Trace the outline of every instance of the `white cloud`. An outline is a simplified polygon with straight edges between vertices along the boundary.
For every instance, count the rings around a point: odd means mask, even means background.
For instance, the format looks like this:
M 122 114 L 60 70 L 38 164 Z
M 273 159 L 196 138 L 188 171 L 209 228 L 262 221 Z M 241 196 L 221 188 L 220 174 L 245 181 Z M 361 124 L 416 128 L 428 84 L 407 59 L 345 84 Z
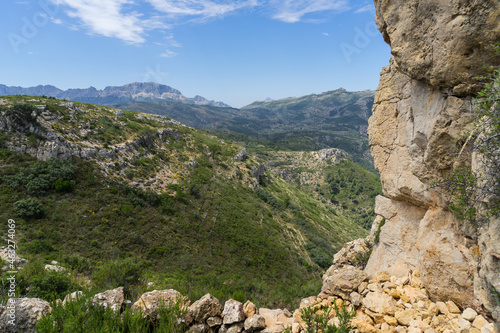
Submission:
M 323 35 L 328 37 L 329 35 L 329 33 L 325 32 L 322 33 Z
M 258 5 L 258 0 L 221 1 L 203 0 L 146 0 L 157 10 L 166 14 L 171 18 L 176 18 L 180 16 L 194 16 L 204 18 L 210 18 L 224 15 L 246 7 L 253 7 Z
M 312 1 L 304 0 L 272 0 L 271 3 L 277 12 L 273 17 L 273 18 L 284 22 L 291 23 L 299 22 L 302 18 L 304 16 L 311 13 L 330 11 L 344 11 L 349 9 L 348 0 L 316 0 Z
M 141 20 L 141 14 L 134 12 L 124 13 L 123 6 L 131 2 L 128 0 L 51 0 L 55 4 L 69 7 L 66 13 L 70 17 L 78 19 L 89 29 L 91 33 L 99 34 L 105 36 L 118 38 L 130 44 L 140 44 L 145 42 L 144 34 L 145 30 Z
M 170 58 L 174 57 L 179 54 L 175 52 L 168 49 L 164 51 L 161 55 L 161 57 Z
M 374 13 L 375 12 L 375 8 L 373 4 L 368 4 L 370 5 L 366 5 L 356 10 L 355 13 L 372 12 Z
M 290 23 L 302 21 L 309 22 L 314 22 L 318 17 L 303 18 L 308 14 L 334 11 L 341 12 L 349 9 L 349 0 L 193 0 L 49 0 L 53 3 L 62 7 L 73 22 L 67 22 L 71 29 L 84 27 L 89 33 L 120 39 L 130 44 L 140 45 L 146 43 L 147 31 L 168 29 L 187 20 L 198 22 L 203 22 L 208 19 L 220 17 L 245 9 L 259 8 L 263 12 L 267 12 L 274 19 Z M 178 47 L 182 46 L 170 36 L 164 40 L 166 48 Z M 169 57 L 173 56 L 175 52 L 165 51 L 162 56 Z M 359 12 L 369 10 L 368 5 L 355 11 Z M 59 19 L 53 19 L 53 23 L 60 24 L 64 23 Z M 150 8 L 145 9 L 144 3 Z

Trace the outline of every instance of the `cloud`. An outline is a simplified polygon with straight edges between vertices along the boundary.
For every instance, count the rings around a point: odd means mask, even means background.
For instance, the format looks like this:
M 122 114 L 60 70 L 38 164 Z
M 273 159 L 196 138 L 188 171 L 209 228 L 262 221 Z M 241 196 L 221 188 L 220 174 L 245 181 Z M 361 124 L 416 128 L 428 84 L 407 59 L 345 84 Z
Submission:
M 168 49 L 164 51 L 161 55 L 161 57 L 170 58 L 174 57 L 179 54 L 175 52 Z
M 368 4 L 356 10 L 355 13 L 372 12 L 374 13 L 375 12 L 375 8 L 373 4 Z
M 74 20 L 68 24 L 70 28 L 85 28 L 89 33 L 108 37 L 117 38 L 129 44 L 140 45 L 146 42 L 147 32 L 154 30 L 165 30 L 186 21 L 202 23 L 209 19 L 221 17 L 246 9 L 258 8 L 264 12 L 270 13 L 271 18 L 284 22 L 291 23 L 302 21 L 312 22 L 319 17 L 303 19 L 306 15 L 314 13 L 322 13 L 330 11 L 345 11 L 349 9 L 349 0 L 194 0 L 48 0 L 64 9 L 66 14 Z M 182 46 L 171 37 L 167 37 L 165 46 L 169 48 Z M 161 55 L 171 57 L 174 52 L 167 51 Z M 57 19 L 54 23 L 61 24 L 63 20 Z M 355 12 L 366 11 L 365 6 Z
M 140 44 L 145 42 L 144 34 L 145 29 L 142 23 L 140 13 L 134 12 L 124 13 L 123 5 L 130 4 L 129 0 L 51 0 L 57 5 L 69 7 L 66 12 L 69 17 L 77 19 L 92 33 L 99 34 L 108 37 L 113 37 L 118 38 L 130 44 Z
M 328 37 L 329 35 L 329 33 L 325 32 L 322 33 L 323 35 Z
M 301 21 L 302 17 L 308 14 L 329 11 L 344 11 L 349 9 L 348 0 L 316 0 L 312 1 L 304 0 L 273 0 L 271 3 L 277 12 L 272 18 L 289 23 L 293 23 Z
M 190 16 L 200 18 L 209 18 L 222 16 L 236 11 L 243 8 L 254 7 L 259 4 L 258 0 L 221 1 L 203 0 L 146 0 L 158 11 L 166 14 L 171 18 L 176 18 Z

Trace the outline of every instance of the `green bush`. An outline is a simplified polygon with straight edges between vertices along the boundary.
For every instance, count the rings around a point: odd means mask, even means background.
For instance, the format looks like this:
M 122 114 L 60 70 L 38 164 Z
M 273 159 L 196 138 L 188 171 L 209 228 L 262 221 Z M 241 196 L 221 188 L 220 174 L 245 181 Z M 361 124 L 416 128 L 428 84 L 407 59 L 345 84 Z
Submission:
M 281 210 L 283 209 L 283 207 L 279 200 L 267 191 L 259 187 L 259 188 L 256 189 L 256 193 L 259 197 L 261 199 L 265 202 L 267 203 L 274 208 Z
M 40 218 L 44 216 L 44 209 L 43 204 L 38 201 L 34 199 L 22 199 L 15 202 L 14 205 L 14 210 L 20 217 L 25 218 Z
M 41 298 L 50 302 L 55 300 L 64 298 L 65 295 L 81 288 L 76 284 L 72 282 L 68 274 L 64 272 L 46 271 L 43 264 L 39 262 L 35 262 L 26 266 L 17 276 L 17 291 L 20 296 L 29 297 Z
M 42 333 L 51 333 L 70 332 L 75 333 L 98 332 L 116 332 L 139 333 L 178 333 L 186 331 L 186 327 L 178 322 L 178 318 L 184 317 L 187 311 L 179 303 L 171 304 L 164 304 L 160 306 L 157 312 L 160 320 L 153 320 L 145 316 L 140 312 L 133 312 L 128 307 L 123 313 L 115 312 L 111 309 L 92 304 L 92 295 L 88 294 L 64 305 L 52 303 L 52 313 L 40 319 L 36 326 L 36 331 Z
M 129 293 L 131 288 L 138 285 L 144 268 L 142 263 L 138 263 L 134 258 L 127 258 L 125 259 L 119 259 L 107 262 L 92 272 L 92 280 L 97 288 L 102 289 L 112 289 L 120 286 L 124 287 L 126 293 Z
M 29 194 L 36 196 L 41 196 L 46 193 L 46 191 L 50 189 L 51 188 L 52 180 L 50 176 L 46 174 L 41 174 L 31 180 L 26 184 L 26 188 Z
M 48 240 L 44 239 L 38 239 L 40 240 L 35 240 L 26 244 L 23 244 L 22 247 L 28 252 L 34 254 L 38 254 L 51 252 L 55 250 L 53 246 Z
M 64 189 L 63 192 L 72 190 L 73 184 L 71 181 L 76 177 L 76 168 L 70 160 L 63 160 L 52 158 L 46 162 L 38 161 L 32 164 L 30 167 L 22 168 L 14 175 L 8 175 L 4 177 L 4 180 L 9 187 L 16 189 L 24 186 L 29 194 L 36 196 L 42 196 L 52 187 L 56 187 L 55 181 L 60 191 Z
M 33 115 L 33 113 L 37 113 L 38 109 L 33 105 L 26 103 L 21 104 L 15 104 L 10 108 L 8 108 L 5 116 L 12 121 L 12 123 L 15 127 L 19 128 L 37 124 L 36 118 Z
M 73 182 L 68 180 L 63 180 L 62 178 L 58 178 L 53 184 L 53 186 L 56 191 L 60 193 L 68 193 L 74 190 L 74 184 Z
M 354 310 L 348 310 L 344 304 L 339 308 L 335 302 L 333 304 L 333 308 L 335 312 L 335 316 L 339 318 L 339 325 L 332 324 L 328 324 L 328 322 L 332 313 L 332 307 L 328 306 L 322 306 L 318 308 L 304 307 L 306 308 L 301 309 L 301 318 L 306 323 L 305 332 L 308 333 L 346 333 L 350 332 L 351 328 L 350 322 L 355 314 Z M 322 313 L 318 313 L 318 310 L 322 310 Z

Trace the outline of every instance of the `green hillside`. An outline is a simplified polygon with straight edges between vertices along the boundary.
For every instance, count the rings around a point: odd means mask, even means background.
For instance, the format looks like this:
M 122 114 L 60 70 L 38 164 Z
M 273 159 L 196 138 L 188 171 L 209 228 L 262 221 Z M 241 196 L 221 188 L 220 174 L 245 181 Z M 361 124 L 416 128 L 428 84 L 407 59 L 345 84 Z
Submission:
M 124 285 L 129 293 L 134 295 L 148 288 L 146 282 L 155 282 L 154 288 L 174 288 L 195 299 L 208 292 L 220 298 L 252 299 L 265 306 L 283 306 L 295 303 L 302 297 L 319 292 L 321 274 L 343 243 L 366 234 L 364 230 L 347 217 L 268 171 L 253 157 L 235 159 L 241 147 L 160 116 L 134 113 L 96 105 L 22 96 L 12 96 L 1 99 L 0 202 L 2 220 L 15 219 L 19 255 L 31 261 L 20 273 L 19 294 L 55 299 L 76 288 L 76 283 L 101 290 Z M 47 273 L 39 266 L 57 260 L 72 272 L 71 282 L 63 273 Z M 0 233 L 7 236 L 7 224 L 1 224 Z

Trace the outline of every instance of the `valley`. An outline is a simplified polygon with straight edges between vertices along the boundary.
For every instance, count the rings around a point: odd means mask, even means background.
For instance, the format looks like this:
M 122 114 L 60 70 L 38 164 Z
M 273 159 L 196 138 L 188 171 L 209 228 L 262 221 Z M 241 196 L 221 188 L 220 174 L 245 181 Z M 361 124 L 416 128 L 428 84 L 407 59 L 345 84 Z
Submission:
M 0 201 L 3 219 L 15 218 L 18 226 L 19 255 L 30 261 L 20 273 L 19 294 L 54 299 L 83 286 L 100 291 L 121 286 L 125 287 L 126 295 L 135 296 L 148 289 L 148 283 L 154 283 L 155 288 L 174 288 L 193 298 L 200 297 L 208 291 L 221 299 L 251 300 L 269 306 L 295 306 L 300 298 L 319 291 L 321 274 L 330 266 L 332 256 L 346 241 L 365 236 L 369 227 L 366 221 L 374 216 L 369 202 L 380 190 L 372 173 L 348 160 L 348 154 L 337 149 L 308 152 L 266 150 L 261 144 L 254 151 L 249 137 L 247 151 L 241 146 L 160 115 L 139 113 L 84 103 L 63 101 L 53 98 L 22 96 L 4 96 L 1 100 L 1 179 Z M 314 176 L 324 172 L 342 174 L 341 178 L 374 183 L 366 191 L 351 183 L 342 185 L 340 193 L 330 191 L 337 178 Z M 64 273 L 47 272 L 42 267 L 54 260 L 71 272 L 72 280 Z M 366 200 L 354 202 L 361 192 L 366 193 Z

